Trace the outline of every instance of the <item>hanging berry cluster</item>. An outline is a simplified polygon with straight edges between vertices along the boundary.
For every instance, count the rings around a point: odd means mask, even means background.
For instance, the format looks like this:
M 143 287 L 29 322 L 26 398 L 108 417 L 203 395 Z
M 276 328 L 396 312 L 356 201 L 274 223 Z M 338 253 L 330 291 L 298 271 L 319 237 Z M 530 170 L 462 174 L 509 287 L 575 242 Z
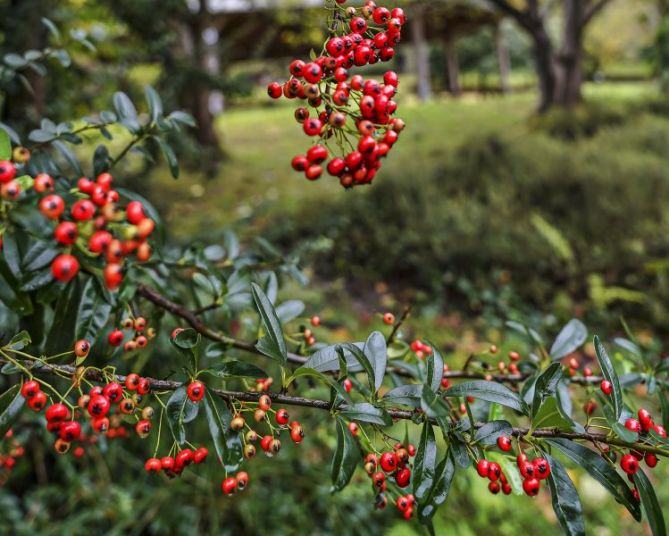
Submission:
M 24 456 L 25 450 L 21 444 L 14 436 L 13 430 L 9 429 L 5 434 L 4 439 L 0 440 L 0 488 L 7 482 L 18 459 Z
M 292 161 L 293 169 L 304 173 L 307 179 L 315 180 L 323 175 L 325 161 L 328 174 L 339 178 L 341 185 L 347 188 L 372 182 L 381 166 L 382 159 L 387 156 L 405 125 L 404 121 L 395 117 L 397 104 L 394 98 L 398 89 L 398 74 L 388 70 L 383 77 L 383 83 L 365 78 L 359 74 L 351 75 L 350 69 L 389 61 L 394 57 L 396 45 L 400 42 L 405 16 L 401 7 L 390 10 L 369 0 L 360 8 L 345 6 L 346 0 L 327 0 L 327 7 L 333 12 L 329 22 L 330 34 L 320 54 L 309 63 L 296 58 L 290 65 L 291 78 L 284 83 L 272 82 L 268 87 L 268 95 L 275 99 L 281 98 L 306 100 L 306 105 L 296 108 L 295 117 L 307 135 L 316 139 L 316 143 L 303 155 L 295 156 Z
M 151 327 L 147 327 L 147 321 L 142 315 L 135 317 L 127 317 L 122 320 L 119 327 L 110 332 L 108 336 L 108 341 L 111 346 L 116 347 L 123 345 L 123 351 L 128 352 L 146 348 L 150 340 L 154 339 L 156 335 L 155 329 Z M 126 340 L 126 332 L 130 332 L 131 338 Z

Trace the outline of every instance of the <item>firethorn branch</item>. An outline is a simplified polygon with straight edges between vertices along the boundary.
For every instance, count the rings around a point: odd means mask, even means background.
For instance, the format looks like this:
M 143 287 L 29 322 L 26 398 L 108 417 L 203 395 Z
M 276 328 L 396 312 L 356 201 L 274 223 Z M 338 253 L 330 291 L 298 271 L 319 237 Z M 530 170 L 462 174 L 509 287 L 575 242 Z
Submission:
M 669 457 L 669 450 L 643 443 L 637 442 L 631 444 L 605 434 L 598 434 L 586 432 L 572 432 L 562 431 L 555 428 L 539 428 L 532 430 L 526 427 L 513 427 L 511 436 L 521 439 L 566 439 L 574 441 L 585 441 L 595 445 L 603 444 L 648 452 L 662 456 Z M 330 402 L 325 400 L 291 396 L 279 393 L 269 393 L 242 391 L 233 391 L 211 388 L 207 389 L 225 401 L 257 402 L 261 396 L 269 396 L 272 401 L 281 404 L 322 410 L 330 412 L 334 410 L 345 410 L 346 406 L 335 406 Z M 12 360 L 36 374 L 71 375 L 77 374 L 74 366 L 39 363 L 39 368 L 33 368 L 36 362 L 16 360 Z M 127 376 L 105 374 L 99 369 L 87 369 L 82 377 L 92 381 L 101 382 L 117 381 L 122 384 Z M 146 377 L 152 391 L 174 391 L 188 384 L 180 382 L 155 379 Z M 383 408 L 395 420 L 412 420 L 423 412 L 419 410 L 413 411 L 396 408 Z M 475 429 L 481 428 L 485 423 L 473 423 Z M 4 358 L 0 357 L 0 363 L 10 363 Z
M 256 349 L 254 343 L 233 338 L 219 331 L 209 327 L 198 317 L 198 313 L 190 310 L 172 301 L 147 285 L 142 284 L 137 287 L 137 294 L 150 301 L 155 305 L 184 320 L 194 329 L 204 336 L 214 341 L 223 343 L 240 350 L 259 355 L 264 355 Z M 491 379 L 496 382 L 507 383 L 520 383 L 527 379 L 528 374 L 511 374 L 507 375 L 489 374 L 464 370 L 448 371 L 443 373 L 443 377 L 449 379 Z M 597 385 L 602 381 L 602 377 L 593 376 L 589 377 L 578 377 L 568 378 L 571 383 L 582 385 Z M 308 358 L 294 353 L 288 353 L 288 361 L 297 364 L 304 364 Z M 400 376 L 411 376 L 407 371 L 399 369 L 392 371 Z M 403 315 L 398 322 L 402 322 L 407 315 Z

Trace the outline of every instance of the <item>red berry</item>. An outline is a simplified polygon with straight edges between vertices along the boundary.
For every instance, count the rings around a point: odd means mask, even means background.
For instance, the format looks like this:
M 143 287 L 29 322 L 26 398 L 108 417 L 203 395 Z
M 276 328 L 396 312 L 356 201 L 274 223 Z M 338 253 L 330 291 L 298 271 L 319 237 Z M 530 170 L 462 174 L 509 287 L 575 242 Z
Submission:
M 632 418 L 628 418 L 625 423 L 625 427 L 630 430 L 634 432 L 639 433 L 641 432 L 641 424 L 636 419 Z
M 550 466 L 548 462 L 545 458 L 540 457 L 533 460 L 532 464 L 534 469 L 534 475 L 539 479 L 547 479 L 551 472 Z
M 39 391 L 32 396 L 32 397 L 28 399 L 28 405 L 33 411 L 38 412 L 43 409 L 47 402 L 47 398 L 44 392 Z
M 277 411 L 276 416 L 276 420 L 277 424 L 282 425 L 284 425 L 288 423 L 289 419 L 289 415 L 287 411 L 287 410 L 282 408 Z
M 344 388 L 347 393 L 350 393 L 352 389 L 352 383 L 350 379 L 347 378 L 343 380 L 342 384 Z
M 528 496 L 536 496 L 540 489 L 540 481 L 536 478 L 529 478 L 523 481 L 523 488 L 525 492 Z
M 249 477 L 248 473 L 241 471 L 235 476 L 236 483 L 237 485 L 237 489 L 240 491 L 244 490 L 248 485 Z
M 398 460 L 397 455 L 393 452 L 386 452 L 381 455 L 380 462 L 381 468 L 387 473 L 394 472 L 398 464 Z
M 633 454 L 629 454 L 622 456 L 620 464 L 623 471 L 629 475 L 633 475 L 638 471 L 639 467 L 639 462 Z
M 401 468 L 395 475 L 395 479 L 398 487 L 403 488 L 407 487 L 410 483 L 411 473 L 410 469 L 406 468 Z
M 21 394 L 25 399 L 29 399 L 33 397 L 41 391 L 40 385 L 37 381 L 33 380 L 29 380 L 22 385 L 21 390 Z
M 499 493 L 501 489 L 499 482 L 489 482 L 488 487 L 489 491 L 493 494 L 495 494 L 495 495 Z
M 129 223 L 136 225 L 146 218 L 144 207 L 142 203 L 138 201 L 132 201 L 127 204 L 126 210 L 126 217 Z
M 45 415 L 47 421 L 52 422 L 61 422 L 70 417 L 70 412 L 68 408 L 64 404 L 60 403 L 56 403 L 47 408 Z
M 0 183 L 7 183 L 14 179 L 16 173 L 16 169 L 14 165 L 11 161 L 4 160 L 0 160 Z
M 233 477 L 227 477 L 222 483 L 222 490 L 224 494 L 228 495 L 233 494 L 237 486 L 237 480 Z
M 146 471 L 149 472 L 160 472 L 162 465 L 161 460 L 160 460 L 156 458 L 151 458 L 147 459 L 144 466 Z
M 187 395 L 190 400 L 194 402 L 199 402 L 204 397 L 205 393 L 205 388 L 204 384 L 200 381 L 193 381 L 188 385 L 187 390 Z
M 79 270 L 79 263 L 74 256 L 67 254 L 62 254 L 55 258 L 51 266 L 51 271 L 54 278 L 59 281 L 67 283 L 75 277 Z
M 123 332 L 117 329 L 114 329 L 108 336 L 108 341 L 111 346 L 118 347 L 123 342 L 124 336 Z
M 496 481 L 501 477 L 502 473 L 501 468 L 499 464 L 495 462 L 490 462 L 489 465 L 488 478 L 492 481 Z
M 308 161 L 315 164 L 319 164 L 325 161 L 328 157 L 328 151 L 324 146 L 320 145 L 316 145 L 307 150 L 307 157 Z
M 308 118 L 303 124 L 303 129 L 305 133 L 310 136 L 315 136 L 320 134 L 323 128 L 323 124 L 320 119 L 314 118 Z
M 102 394 L 112 403 L 120 401 L 123 397 L 123 388 L 119 383 L 115 382 L 111 382 L 104 387 Z
M 78 234 L 78 229 L 76 224 L 72 222 L 62 222 L 55 228 L 54 235 L 58 243 L 68 246 L 71 245 L 75 242 Z
M 612 394 L 613 388 L 612 383 L 606 380 L 602 380 L 601 385 L 600 383 L 600 388 L 603 393 L 608 396 Z
M 81 434 L 81 426 L 78 422 L 74 421 L 69 421 L 60 426 L 59 436 L 63 441 L 70 442 L 75 441 L 79 439 Z
M 91 417 L 97 418 L 104 417 L 109 412 L 110 406 L 110 402 L 105 396 L 101 395 L 92 396 L 88 404 L 87 409 Z
M 87 221 L 93 218 L 95 214 L 95 205 L 91 201 L 87 200 L 79 200 L 72 205 L 71 212 L 73 218 L 78 221 Z
M 489 474 L 489 465 L 490 465 L 488 461 L 484 459 L 480 459 L 478 463 L 476 468 L 478 473 L 480 477 L 485 478 L 487 478 Z
M 74 348 L 74 352 L 75 356 L 79 358 L 83 358 L 87 357 L 89 353 L 91 348 L 91 344 L 85 339 L 81 339 L 75 343 Z
M 63 200 L 59 195 L 52 194 L 45 197 L 41 200 L 39 204 L 40 212 L 46 217 L 52 219 L 58 219 L 64 211 L 65 205 Z
M 122 265 L 114 263 L 110 263 L 105 266 L 103 273 L 106 288 L 110 290 L 114 290 L 118 288 L 121 284 L 123 280 Z
M 499 436 L 497 440 L 497 444 L 499 448 L 503 451 L 507 452 L 511 450 L 512 446 L 512 444 L 511 439 L 507 436 Z

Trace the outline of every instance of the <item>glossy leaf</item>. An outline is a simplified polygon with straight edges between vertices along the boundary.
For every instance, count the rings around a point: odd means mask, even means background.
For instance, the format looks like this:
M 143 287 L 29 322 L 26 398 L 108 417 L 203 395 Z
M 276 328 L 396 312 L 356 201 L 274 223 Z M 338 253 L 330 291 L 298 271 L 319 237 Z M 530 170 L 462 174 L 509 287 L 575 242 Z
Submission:
M 19 415 L 21 410 L 24 406 L 25 400 L 21 395 L 19 385 L 15 385 L 0 395 L 0 438 L 4 438 L 5 434 L 9 431 Z
M 177 334 L 177 336 L 171 339 L 172 343 L 179 348 L 188 350 L 196 347 L 199 343 L 201 339 L 201 334 L 192 328 L 184 329 L 184 330 Z
M 421 522 L 424 523 L 430 520 L 436 512 L 437 508 L 445 502 L 448 496 L 450 489 L 456 470 L 456 469 L 450 449 L 439 464 L 435 473 L 434 484 L 428 495 L 423 501 L 418 503 L 418 517 Z
M 553 396 L 544 401 L 532 419 L 532 428 L 555 428 L 562 431 L 570 431 L 574 429 L 574 422 L 569 416 L 565 414 L 558 402 L 557 398 Z
M 267 378 L 267 373 L 258 367 L 251 363 L 242 361 L 233 360 L 222 363 L 223 364 L 212 369 L 207 369 L 206 372 L 210 374 L 223 379 L 234 378 L 242 378 L 246 377 L 255 378 Z
M 360 365 L 362 369 L 367 375 L 370 392 L 374 393 L 376 392 L 374 370 L 372 365 L 367 355 L 355 345 L 349 344 L 344 344 L 338 351 L 338 353 L 342 363 L 345 363 L 346 357 L 345 349 L 351 354 Z
M 219 463 L 222 463 L 227 472 L 234 472 L 238 470 L 243 461 L 243 447 L 240 433 L 232 430 L 229 425 L 232 417 L 226 404 L 221 400 L 214 396 L 211 392 L 207 391 L 203 401 L 210 434 L 212 438 Z
M 587 329 L 583 323 L 577 319 L 572 319 L 564 326 L 556 338 L 549 352 L 553 360 L 558 360 L 568 355 L 578 349 L 585 341 L 587 337 Z
M 653 536 L 666 536 L 667 532 L 662 508 L 655 493 L 655 489 L 643 470 L 639 470 L 634 476 L 634 481 L 638 490 L 642 506 L 647 520 L 651 529 Z
M 551 473 L 547 479 L 550 488 L 553 508 L 558 519 L 565 533 L 570 536 L 583 536 L 586 534 L 583 513 L 581 504 L 577 489 L 571 480 L 565 469 L 559 461 L 545 452 L 544 456 L 549 463 L 551 469 Z
M 162 101 L 159 95 L 152 87 L 147 85 L 144 89 L 146 99 L 149 109 L 149 114 L 151 122 L 155 123 L 163 114 L 163 106 Z
M 584 469 L 608 491 L 614 496 L 617 501 L 624 505 L 636 520 L 640 520 L 641 512 L 638 504 L 634 498 L 627 484 L 608 462 L 597 453 L 575 442 L 564 439 L 551 439 L 546 441 L 559 450 L 579 467 Z
M 25 330 L 24 330 L 13 336 L 8 345 L 13 349 L 18 350 L 22 350 L 31 343 L 31 337 L 29 333 Z
M 383 409 L 366 402 L 362 402 L 348 406 L 339 413 L 350 420 L 370 423 L 385 426 L 389 426 L 392 424 L 392 420 L 389 414 Z
M 379 331 L 374 331 L 368 338 L 364 345 L 363 352 L 368 358 L 374 372 L 373 377 L 373 383 L 376 391 L 382 386 L 386 369 L 387 359 L 387 349 L 385 337 Z
M 84 286 L 82 292 L 81 300 L 79 301 L 76 325 L 76 339 L 85 339 L 92 343 L 97 337 L 101 330 L 106 324 L 113 306 L 106 301 L 96 281 L 93 277 L 89 277 Z
M 477 399 L 500 404 L 508 407 L 520 412 L 525 412 L 526 408 L 518 395 L 503 385 L 492 382 L 479 380 L 459 384 L 449 388 L 442 394 L 447 397 L 462 397 L 471 396 Z
M 349 483 L 354 473 L 360 457 L 359 449 L 355 440 L 349 431 L 346 423 L 342 418 L 336 417 L 337 444 L 331 467 L 332 491 L 340 491 Z
M 474 438 L 476 442 L 483 446 L 487 446 L 496 444 L 498 438 L 502 435 L 511 436 L 513 429 L 510 423 L 504 420 L 495 420 L 487 423 L 477 430 Z
M 535 416 L 545 399 L 555 396 L 559 382 L 563 375 L 561 363 L 552 363 L 537 379 L 535 383 L 532 407 L 532 416 Z
M 265 355 L 278 361 L 282 364 L 285 364 L 287 360 L 287 350 L 280 322 L 273 306 L 259 285 L 252 283 L 252 294 L 257 310 L 260 315 L 261 321 L 265 334 L 256 344 L 256 348 Z
M 304 302 L 297 300 L 290 300 L 280 304 L 276 308 L 276 312 L 279 319 L 282 324 L 285 324 L 293 320 L 301 315 L 304 311 L 305 307 Z
M 135 107 L 129 97 L 125 93 L 121 92 L 116 92 L 113 97 L 113 101 L 114 107 L 120 119 L 137 119 L 137 112 Z
M 423 427 L 417 452 L 415 457 L 412 478 L 414 494 L 415 498 L 420 502 L 428 495 L 434 484 L 437 459 L 437 447 L 434 434 L 433 425 L 429 422 L 425 422 Z
M 440 353 L 432 343 L 428 341 L 432 349 L 432 353 L 426 357 L 427 373 L 427 383 L 435 393 L 440 389 L 443 375 L 443 366 L 444 364 L 443 359 Z
M 327 372 L 338 371 L 340 368 L 339 357 L 337 351 L 338 345 L 331 345 L 319 350 L 312 355 L 303 366 L 321 372 Z M 345 347 L 343 347 L 346 357 L 346 363 L 347 367 L 350 372 L 357 372 L 363 369 L 358 362 Z M 361 350 L 364 346 L 364 342 L 352 343 Z
M 606 399 L 611 401 L 613 407 L 616 420 L 619 420 L 623 409 L 623 405 L 622 392 L 617 374 L 609 356 L 599 338 L 595 335 L 594 339 L 594 343 L 597 359 L 601 368 L 603 377 L 611 383 L 613 389 L 610 397 L 606 397 Z
M 400 404 L 415 407 L 420 407 L 421 397 L 423 388 L 423 384 L 404 384 L 406 385 L 401 385 L 387 392 L 381 399 L 389 404 Z
M 174 437 L 179 444 L 183 445 L 186 440 L 186 436 L 184 424 L 190 422 L 197 416 L 199 409 L 199 405 L 193 402 L 188 398 L 186 386 L 181 386 L 173 392 L 166 404 L 166 416 L 171 430 Z

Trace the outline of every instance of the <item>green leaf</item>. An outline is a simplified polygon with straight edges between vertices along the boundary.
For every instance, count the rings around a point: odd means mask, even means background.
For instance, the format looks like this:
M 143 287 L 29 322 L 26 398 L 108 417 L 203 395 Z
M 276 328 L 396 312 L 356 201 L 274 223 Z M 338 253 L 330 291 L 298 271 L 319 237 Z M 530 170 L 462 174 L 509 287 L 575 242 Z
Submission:
M 42 24 L 47 28 L 49 32 L 53 37 L 56 41 L 60 40 L 60 33 L 58 29 L 52 21 L 45 17 L 42 17 L 41 20 Z
M 288 380 L 285 384 L 289 385 L 296 379 L 303 376 L 309 376 L 316 377 L 336 392 L 344 401 L 350 402 L 351 399 L 349 393 L 347 393 L 342 384 L 336 381 L 331 377 L 324 374 L 314 369 L 305 366 L 304 366 L 297 369 Z
M 385 375 L 387 360 L 387 349 L 385 337 L 378 331 L 374 331 L 368 338 L 363 349 L 363 353 L 368 358 L 373 370 L 373 384 L 376 392 L 381 386 Z
M 383 409 L 366 402 L 362 402 L 348 406 L 339 414 L 351 420 L 370 423 L 385 426 L 392 426 L 392 420 L 389 414 Z
M 8 133 L 2 128 L 0 128 L 0 160 L 11 160 L 12 154 L 11 141 Z
M 230 422 L 232 417 L 226 404 L 221 400 L 216 397 L 208 390 L 205 394 L 204 403 L 208 426 L 212 438 L 219 462 L 223 464 L 226 471 L 229 473 L 237 471 L 243 462 L 243 447 L 240 433 L 233 431 L 230 427 Z
M 24 404 L 25 400 L 21 395 L 19 385 L 15 385 L 9 389 L 0 396 L 0 438 L 4 438 L 5 434 L 9 431 L 19 415 Z
M 356 346 L 352 344 L 345 344 L 339 349 L 338 353 L 343 363 L 345 363 L 346 355 L 344 352 L 344 347 L 353 356 L 360 365 L 367 376 L 370 392 L 375 393 L 376 392 L 374 380 L 374 371 L 368 357 Z
M 501 466 L 502 472 L 506 475 L 508 482 L 511 486 L 514 494 L 520 496 L 524 495 L 523 484 L 523 479 L 520 473 L 515 459 L 496 451 L 488 451 L 485 456 L 493 461 L 497 462 Z
M 31 343 L 31 336 L 25 329 L 17 334 L 10 340 L 9 345 L 12 349 L 18 350 L 22 350 Z
M 495 445 L 499 436 L 504 435 L 510 437 L 513 430 L 512 426 L 508 421 L 502 420 L 496 420 L 487 423 L 477 430 L 474 438 L 476 442 L 483 446 Z
M 302 314 L 305 308 L 304 302 L 300 300 L 290 300 L 280 304 L 276 308 L 276 312 L 279 319 L 282 324 L 286 324 L 298 317 Z
M 437 396 L 428 385 L 423 385 L 421 396 L 421 407 L 426 413 L 428 417 L 432 417 L 447 418 L 450 414 L 450 409 L 448 405 L 441 396 Z
M 331 345 L 319 350 L 312 355 L 303 366 L 321 372 L 331 372 L 340 370 L 339 356 L 337 352 L 337 348 L 343 348 L 346 358 L 346 364 L 349 371 L 353 372 L 357 372 L 363 369 L 347 348 L 339 345 Z M 351 343 L 361 349 L 365 346 L 363 342 Z
M 653 486 L 646 475 L 643 470 L 639 470 L 634 476 L 634 481 L 638 490 L 642 506 L 651 529 L 653 536 L 666 536 L 667 532 L 662 508 L 659 503 Z
M 71 348 L 75 341 L 75 333 L 78 309 L 79 291 L 79 281 L 77 277 L 61 293 L 56 305 L 54 315 L 54 320 L 49 332 L 45 349 L 46 354 L 54 354 L 62 352 L 64 348 Z
M 423 384 L 406 384 L 397 387 L 391 390 L 384 395 L 381 400 L 390 404 L 400 404 L 415 407 L 420 407 L 421 401 L 421 396 L 423 388 Z
M 551 473 L 548 478 L 548 482 L 551 492 L 553 508 L 558 519 L 565 533 L 570 536 L 583 536 L 586 534 L 583 514 L 581 504 L 577 490 L 563 466 L 558 460 L 544 452 L 544 456 L 547 460 L 551 468 Z
M 332 488 L 333 491 L 340 491 L 349 483 L 355 471 L 360 455 L 355 440 L 349 431 L 346 423 L 341 417 L 336 417 L 337 445 L 331 466 Z
M 147 85 L 144 88 L 146 100 L 149 108 L 149 113 L 151 120 L 154 124 L 163 114 L 163 106 L 162 101 L 159 95 L 152 87 Z
M 135 107 L 128 95 L 122 92 L 116 92 L 113 97 L 113 102 L 116 112 L 120 119 L 126 119 L 137 120 L 137 112 Z
M 434 434 L 433 425 L 429 422 L 425 422 L 423 427 L 419 444 L 414 463 L 414 467 L 412 477 L 414 494 L 419 503 L 428 496 L 434 484 L 437 459 L 437 447 Z
M 637 441 L 639 437 L 639 434 L 627 428 L 622 424 L 618 422 L 615 422 L 611 424 L 613 430 L 619 438 L 627 443 L 631 444 Z
M 179 123 L 192 127 L 197 127 L 197 123 L 193 117 L 189 114 L 185 112 L 181 111 L 174 111 L 167 117 Z
M 195 348 L 199 343 L 201 339 L 201 334 L 192 328 L 184 329 L 184 330 L 177 334 L 177 336 L 171 339 L 174 345 L 182 349 L 186 349 L 186 350 Z
M 583 323 L 577 319 L 572 319 L 565 325 L 556 338 L 549 352 L 553 360 L 558 360 L 568 355 L 578 349 L 585 341 L 587 337 L 587 329 Z
M 443 375 L 443 359 L 441 355 L 434 345 L 429 340 L 428 342 L 432 349 L 432 353 L 428 355 L 426 360 L 427 366 L 427 383 L 435 393 L 440 389 Z
M 248 377 L 253 378 L 267 378 L 267 373 L 253 364 L 242 361 L 232 360 L 225 362 L 221 365 L 213 369 L 208 369 L 203 372 L 207 373 L 223 379 L 234 378 L 244 378 Z
M 595 335 L 594 340 L 594 344 L 597 358 L 604 377 L 607 380 L 612 384 L 613 390 L 610 397 L 605 396 L 605 399 L 610 399 L 614 409 L 615 419 L 619 420 L 622 413 L 623 407 L 622 393 L 617 374 L 607 353 L 599 338 Z
M 434 484 L 428 496 L 423 501 L 418 503 L 418 517 L 421 522 L 425 523 L 433 517 L 438 507 L 446 501 L 456 469 L 450 449 L 439 464 L 435 473 Z
M 534 417 L 546 398 L 555 396 L 559 382 L 563 375 L 561 363 L 552 363 L 537 379 L 535 384 L 532 407 L 532 417 Z
M 259 285 L 251 283 L 252 293 L 255 304 L 261 319 L 265 334 L 256 344 L 256 348 L 263 354 L 278 361 L 283 365 L 287 360 L 287 350 L 280 322 L 273 306 Z
M 199 405 L 188 398 L 186 386 L 181 386 L 173 392 L 166 404 L 166 414 L 169 426 L 175 439 L 180 445 L 184 445 L 186 438 L 184 423 L 190 422 L 197 416 L 199 409 Z
M 153 139 L 157 142 L 166 161 L 170 170 L 171 175 L 175 179 L 179 177 L 179 171 L 178 160 L 174 151 L 170 145 L 163 139 L 157 136 L 154 136 Z
M 66 144 L 59 140 L 55 140 L 52 144 L 61 154 L 76 174 L 81 176 L 85 174 L 84 173 L 79 162 L 79 161 L 74 153 Z
M 105 299 L 105 297 L 96 281 L 93 277 L 89 277 L 83 288 L 82 295 L 78 308 L 76 327 L 76 339 L 85 339 L 92 343 L 97 337 L 102 328 L 105 326 L 109 317 L 112 307 Z
M 538 345 L 542 347 L 544 343 L 542 338 L 538 332 L 533 329 L 528 327 L 521 323 L 514 321 L 507 321 L 506 324 L 509 328 L 527 337 Z
M 581 445 L 570 440 L 562 439 L 552 439 L 546 441 L 559 450 L 579 467 L 584 469 L 608 491 L 612 494 L 617 501 L 624 505 L 636 520 L 640 520 L 641 516 L 639 505 L 634 498 L 630 489 L 625 481 L 615 470 L 616 469 L 597 453 Z
M 532 419 L 532 428 L 555 428 L 562 431 L 572 431 L 574 428 L 574 421 L 567 415 L 564 412 L 556 397 L 547 398 L 539 408 L 536 414 Z
M 527 412 L 524 404 L 518 395 L 505 386 L 497 383 L 479 380 L 458 384 L 446 390 L 443 395 L 447 397 L 462 397 L 471 396 L 477 399 L 500 404 L 506 406 L 522 413 Z

